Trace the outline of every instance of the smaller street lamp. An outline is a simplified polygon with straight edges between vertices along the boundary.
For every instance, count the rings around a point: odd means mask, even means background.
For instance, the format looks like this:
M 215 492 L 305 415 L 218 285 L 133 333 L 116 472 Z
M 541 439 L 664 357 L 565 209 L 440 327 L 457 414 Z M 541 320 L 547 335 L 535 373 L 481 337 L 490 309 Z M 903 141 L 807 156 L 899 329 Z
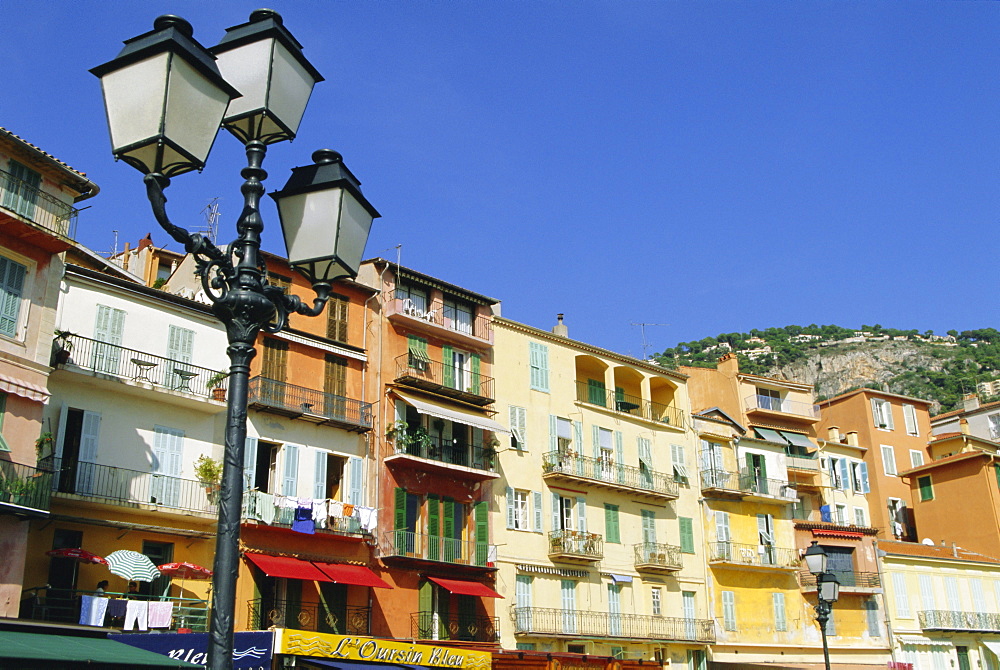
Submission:
M 834 574 L 827 571 L 828 558 L 824 549 L 814 539 L 810 547 L 806 549 L 804 556 L 809 572 L 815 576 L 817 584 L 817 604 L 815 608 L 818 622 L 821 629 L 825 666 L 826 670 L 830 670 L 830 663 L 826 628 L 832 609 L 832 605 L 839 597 L 839 582 Z

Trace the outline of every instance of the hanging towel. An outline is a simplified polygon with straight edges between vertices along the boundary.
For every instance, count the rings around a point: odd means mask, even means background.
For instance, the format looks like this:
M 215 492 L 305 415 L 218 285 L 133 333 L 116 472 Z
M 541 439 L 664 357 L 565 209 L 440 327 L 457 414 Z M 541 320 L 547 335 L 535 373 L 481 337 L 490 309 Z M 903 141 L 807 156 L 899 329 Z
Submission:
M 348 517 L 353 516 L 355 507 L 354 505 L 345 503 L 343 509 L 343 516 Z
M 296 507 L 294 520 L 292 524 L 292 530 L 303 533 L 311 534 L 315 534 L 315 524 L 312 517 L 312 505 L 304 506 Z
M 343 511 L 344 505 L 343 501 L 331 500 L 329 504 L 329 516 L 336 518 L 343 516 Z
M 271 525 L 274 523 L 276 511 L 275 500 L 275 495 L 266 493 L 260 492 L 257 495 L 258 500 L 257 509 L 258 518 L 266 524 Z
M 328 511 L 328 499 L 315 499 L 312 503 L 312 514 L 317 527 L 325 529 L 327 527 Z
M 107 614 L 110 618 L 123 618 L 126 613 L 127 600 L 117 598 L 109 601 L 108 605 Z
M 361 528 L 372 533 L 375 529 L 377 524 L 377 511 L 374 507 L 358 507 L 356 508 Z
M 88 595 L 81 595 L 81 606 L 79 622 L 80 625 L 96 625 L 93 623 L 94 613 L 97 608 L 95 601 L 103 599 Z M 101 616 L 103 623 L 103 610 Z
M 171 624 L 172 620 L 174 604 L 171 600 L 166 602 L 150 602 L 148 609 L 148 624 L 150 628 L 169 628 Z
M 140 631 L 148 631 L 148 601 L 143 601 L 130 599 L 127 601 L 125 621 L 123 628 L 125 630 L 133 630 L 137 623 Z

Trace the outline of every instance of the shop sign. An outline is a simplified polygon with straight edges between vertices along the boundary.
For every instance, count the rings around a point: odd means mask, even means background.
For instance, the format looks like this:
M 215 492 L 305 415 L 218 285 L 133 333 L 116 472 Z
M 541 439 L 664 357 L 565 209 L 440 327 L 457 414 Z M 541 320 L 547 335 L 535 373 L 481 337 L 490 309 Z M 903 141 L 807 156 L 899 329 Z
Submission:
M 458 670 L 490 670 L 492 657 L 489 652 L 443 647 L 367 637 L 338 635 L 295 630 L 277 629 L 276 653 L 321 658 L 331 658 L 370 662 L 425 666 Z
M 207 654 L 209 635 L 205 633 L 165 633 L 161 634 L 108 634 L 108 639 L 160 654 L 176 660 L 203 665 L 207 664 Z M 274 637 L 272 631 L 262 632 L 238 632 L 234 633 L 233 665 L 234 670 L 270 670 L 272 661 Z

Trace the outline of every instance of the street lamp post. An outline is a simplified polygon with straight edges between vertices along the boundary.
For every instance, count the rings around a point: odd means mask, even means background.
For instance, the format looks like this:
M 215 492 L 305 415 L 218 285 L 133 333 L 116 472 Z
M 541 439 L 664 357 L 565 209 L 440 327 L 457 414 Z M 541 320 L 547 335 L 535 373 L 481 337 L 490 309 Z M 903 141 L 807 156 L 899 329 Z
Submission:
M 832 609 L 832 605 L 839 598 L 839 582 L 834 574 L 827 571 L 827 555 L 824 549 L 814 540 L 804 555 L 810 573 L 815 576 L 817 583 L 817 603 L 815 607 L 817 618 L 821 631 L 825 666 L 826 670 L 830 670 L 830 662 L 827 635 L 827 625 Z
M 287 326 L 290 313 L 319 316 L 329 298 L 334 280 L 356 276 L 373 219 L 380 215 L 361 193 L 360 183 L 333 150 L 316 151 L 311 165 L 295 168 L 284 190 L 270 194 L 276 200 L 291 266 L 310 281 L 316 295 L 311 305 L 270 283 L 260 251 L 263 222 L 258 209 L 267 173 L 261 168 L 268 144 L 294 138 L 314 84 L 322 80 L 274 10 L 256 10 L 248 22 L 228 29 L 219 45 L 208 50 L 194 40 L 191 24 L 176 16 L 157 17 L 152 31 L 130 39 L 115 59 L 90 71 L 101 79 L 114 156 L 141 171 L 154 216 L 163 229 L 192 255 L 213 312 L 227 328 L 230 368 L 223 469 L 220 493 L 207 666 L 213 670 L 231 670 L 239 543 L 250 363 L 256 352 L 253 345 L 260 331 L 275 333 Z M 244 143 L 248 162 L 242 170 L 244 205 L 236 225 L 238 237 L 224 249 L 169 222 L 164 193 L 172 177 L 203 167 L 221 125 Z

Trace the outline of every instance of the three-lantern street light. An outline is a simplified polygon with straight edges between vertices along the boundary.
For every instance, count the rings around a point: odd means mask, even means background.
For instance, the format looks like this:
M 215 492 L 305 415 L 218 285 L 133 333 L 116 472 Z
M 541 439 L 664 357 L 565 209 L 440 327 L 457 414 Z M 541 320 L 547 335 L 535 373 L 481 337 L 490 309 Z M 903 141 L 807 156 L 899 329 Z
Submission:
M 832 604 L 838 600 L 840 584 L 835 575 L 827 570 L 827 561 L 828 557 L 825 550 L 814 540 L 806 550 L 804 556 L 809 572 L 816 578 L 817 586 L 817 593 L 816 618 L 821 630 L 823 646 L 824 660 L 826 670 L 830 670 L 830 663 L 827 636 L 827 625 L 832 609 Z
M 221 42 L 208 50 L 192 38 L 192 25 L 177 16 L 158 16 L 153 30 L 128 40 L 116 58 L 91 70 L 101 81 L 114 156 L 142 172 L 153 214 L 163 229 L 192 255 L 213 312 L 227 328 L 230 368 L 223 471 L 220 494 L 209 635 L 208 666 L 211 670 L 232 669 L 235 593 L 239 562 L 239 542 L 250 363 L 259 331 L 274 333 L 287 326 L 290 313 L 319 316 L 329 298 L 334 280 L 356 276 L 373 219 L 380 215 L 360 192 L 360 183 L 332 150 L 315 151 L 312 165 L 294 168 L 283 190 L 269 194 L 276 202 L 290 266 L 309 280 L 316 295 L 311 304 L 268 282 L 266 266 L 260 254 L 262 223 L 259 206 L 267 173 L 261 167 L 268 144 L 294 139 L 314 85 L 324 79 L 302 54 L 302 48 L 273 10 L 256 10 L 245 23 L 227 29 Z M 236 225 L 238 237 L 224 249 L 169 222 L 164 193 L 172 177 L 203 168 L 220 126 L 244 143 L 248 164 L 242 169 L 244 205 Z

